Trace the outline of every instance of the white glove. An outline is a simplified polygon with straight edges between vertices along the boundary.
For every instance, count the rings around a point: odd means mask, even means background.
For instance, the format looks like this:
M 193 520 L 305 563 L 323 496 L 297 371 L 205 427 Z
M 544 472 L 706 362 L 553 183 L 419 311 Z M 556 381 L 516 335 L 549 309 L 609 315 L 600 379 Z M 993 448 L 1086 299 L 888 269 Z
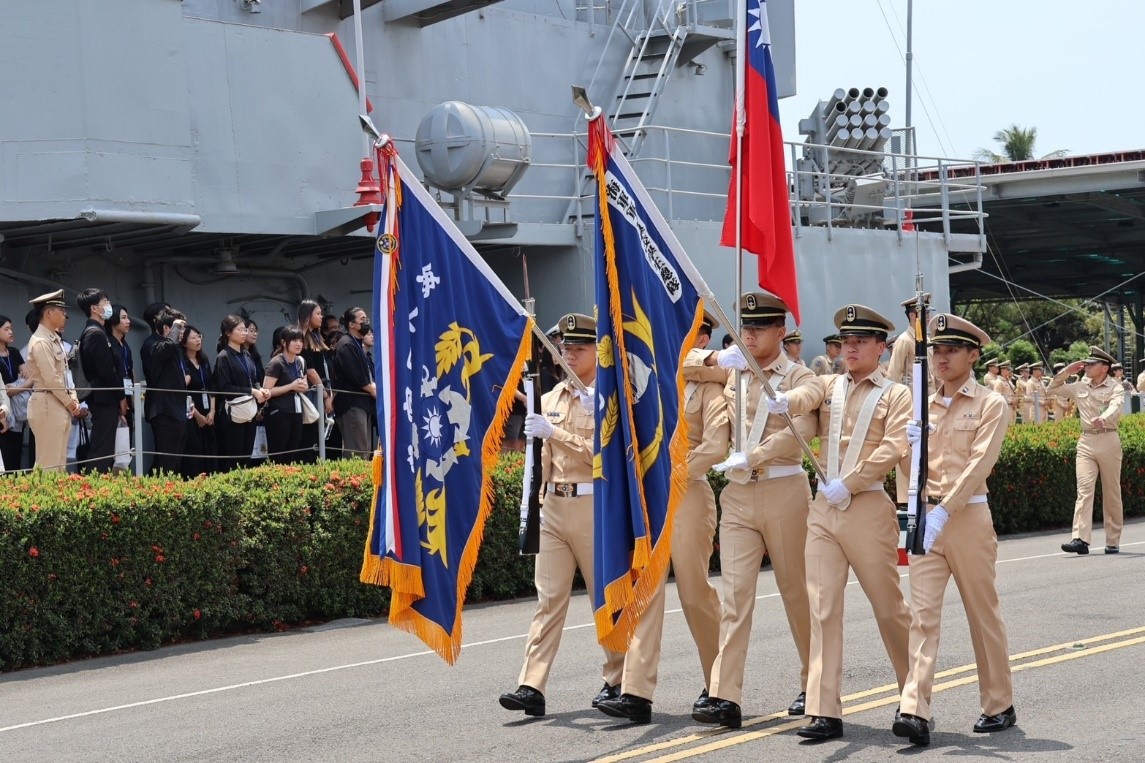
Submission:
M 546 439 L 552 435 L 554 431 L 554 427 L 542 414 L 530 413 L 525 417 L 524 430 L 526 437 L 538 437 L 542 439 Z
M 585 411 L 589 413 L 593 412 L 595 405 L 595 400 L 596 396 L 594 387 L 589 386 L 585 392 L 580 394 L 580 402 Z
M 834 479 L 820 486 L 820 490 L 827 499 L 828 503 L 832 505 L 839 505 L 844 503 L 850 497 L 850 492 L 841 479 Z
M 781 415 L 787 413 L 789 409 L 789 402 L 788 397 L 784 392 L 776 391 L 775 397 L 766 399 L 767 408 L 770 414 Z
M 725 461 L 717 464 L 712 467 L 716 472 L 723 473 L 733 469 L 745 468 L 748 466 L 747 455 L 743 452 L 733 450 Z
M 734 344 L 726 349 L 720 350 L 716 355 L 716 360 L 718 367 L 739 370 L 746 370 L 748 366 L 746 359 L 738 346 Z
M 926 516 L 926 523 L 923 544 L 924 552 L 930 552 L 939 535 L 942 531 L 949 515 L 944 506 L 938 505 L 928 512 Z
M 916 421 L 912 420 L 908 424 L 906 429 L 908 444 L 913 445 L 919 442 L 921 438 L 921 425 Z M 935 424 L 928 424 L 928 432 L 932 434 L 935 430 Z

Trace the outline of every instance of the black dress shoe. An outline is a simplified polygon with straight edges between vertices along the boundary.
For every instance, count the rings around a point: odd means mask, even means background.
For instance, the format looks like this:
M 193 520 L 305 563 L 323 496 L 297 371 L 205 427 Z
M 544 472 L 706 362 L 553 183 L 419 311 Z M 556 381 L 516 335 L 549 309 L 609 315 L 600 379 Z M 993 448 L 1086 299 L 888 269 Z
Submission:
M 928 720 L 909 714 L 899 714 L 896 718 L 892 727 L 892 731 L 895 736 L 907 738 L 913 744 L 919 746 L 930 746 L 930 733 Z
M 822 741 L 843 736 L 843 724 L 841 719 L 824 717 L 813 717 L 810 724 L 800 727 L 796 732 L 798 736 L 813 740 Z
M 734 729 L 742 727 L 742 715 L 740 706 L 736 703 L 730 701 L 712 697 L 704 706 L 693 710 L 692 718 L 700 723 L 711 724 L 716 724 Z
M 500 706 L 510 710 L 523 711 L 527 716 L 545 716 L 545 699 L 543 694 L 529 686 L 521 685 L 515 692 L 502 694 L 499 699 Z
M 614 699 L 606 699 L 599 702 L 597 709 L 612 717 L 628 719 L 638 724 L 646 724 L 650 722 L 652 701 L 635 695 L 625 693 Z
M 979 733 L 990 733 L 1004 730 L 1016 724 L 1016 711 L 1012 705 L 1009 708 L 998 714 L 990 716 L 983 713 L 973 727 L 973 731 Z
M 787 710 L 789 716 L 801 716 L 805 714 L 806 698 L 806 692 L 800 692 Z
M 1076 553 L 1080 555 L 1085 555 L 1089 553 L 1089 544 L 1079 539 L 1075 538 L 1069 542 L 1061 545 L 1062 551 L 1069 553 Z
M 708 704 L 709 700 L 709 693 L 707 688 L 704 688 L 693 705 L 693 711 L 699 710 Z
M 1111 546 L 1107 545 L 1104 550 L 1104 554 L 1119 554 L 1119 546 Z
M 620 696 L 620 685 L 612 686 L 606 683 L 594 698 L 591 703 L 592 708 L 598 708 L 600 703 L 604 700 L 615 699 Z

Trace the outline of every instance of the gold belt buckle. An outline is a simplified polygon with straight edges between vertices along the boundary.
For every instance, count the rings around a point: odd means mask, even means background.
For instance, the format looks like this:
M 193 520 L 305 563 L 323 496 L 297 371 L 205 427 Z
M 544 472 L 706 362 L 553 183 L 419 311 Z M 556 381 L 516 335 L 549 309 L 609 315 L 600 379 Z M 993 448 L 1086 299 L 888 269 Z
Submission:
M 556 494 L 563 497 L 571 497 L 575 496 L 575 485 L 571 483 L 555 483 L 554 485 Z

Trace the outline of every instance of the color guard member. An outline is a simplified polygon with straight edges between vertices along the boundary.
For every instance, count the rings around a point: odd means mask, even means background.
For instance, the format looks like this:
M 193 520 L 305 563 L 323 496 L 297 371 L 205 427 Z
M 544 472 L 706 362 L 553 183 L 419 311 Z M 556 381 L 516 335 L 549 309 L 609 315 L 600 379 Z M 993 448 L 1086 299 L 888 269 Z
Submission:
M 67 359 L 60 336 L 67 322 L 67 312 L 63 288 L 55 292 L 42 295 L 30 301 L 39 314 L 39 325 L 29 341 L 26 367 L 33 384 L 33 394 L 29 402 L 28 421 L 36 438 L 36 455 L 35 466 L 48 470 L 65 471 L 67 462 L 68 440 L 74 420 L 85 415 L 74 390 L 69 388 L 67 373 Z
M 870 601 L 900 689 L 907 675 L 910 614 L 901 590 L 897 568 L 899 531 L 895 507 L 884 490 L 883 479 L 907 450 L 906 427 L 912 411 L 910 390 L 886 377 L 877 365 L 893 323 L 868 307 L 851 304 L 840 309 L 833 319 L 843 338 L 846 374 L 777 396 L 776 407 L 790 406 L 791 413 L 819 412 L 819 436 L 826 459 L 827 483 L 821 485 L 811 506 L 806 548 L 807 587 L 811 612 L 811 647 L 806 711 L 812 722 L 796 731 L 801 738 L 823 740 L 842 736 L 843 606 L 849 571 L 853 569 L 863 590 Z
M 544 693 L 550 669 L 559 647 L 575 574 L 578 567 L 590 593 L 593 589 L 593 487 L 594 391 L 596 364 L 596 321 L 584 314 L 570 313 L 561 318 L 563 338 L 562 351 L 567 364 L 590 391 L 584 395 L 566 379 L 541 397 L 541 414 L 529 413 L 525 421 L 525 436 L 543 438 L 542 465 L 544 488 L 539 550 L 535 562 L 535 583 L 539 601 L 527 639 L 525 660 L 516 691 L 501 695 L 498 702 L 507 709 L 523 711 L 528 717 L 545 715 Z M 624 655 L 605 650 L 604 686 L 591 704 L 595 708 L 601 700 L 619 697 Z
M 801 666 L 801 691 L 787 711 L 793 715 L 803 715 L 810 639 L 810 626 L 804 557 L 810 487 L 802 465 L 801 448 L 780 415 L 771 415 L 761 381 L 751 373 L 741 373 L 731 378 L 724 392 L 734 419 L 737 376 L 742 400 L 743 419 L 732 425 L 741 427 L 738 441 L 742 449 L 714 468 L 727 474 L 729 482 L 721 494 L 720 553 L 723 587 L 719 653 L 712 668 L 709 684 L 710 699 L 695 706 L 692 717 L 697 721 L 739 728 L 742 723 L 742 687 L 760 569 L 765 554 L 769 555 Z M 743 340 L 776 391 L 816 386 L 814 373 L 794 363 L 780 350 L 788 308 L 782 300 L 764 293 L 746 293 L 740 300 Z M 747 369 L 747 363 L 738 345 L 719 352 L 718 363 L 725 368 Z M 804 439 L 814 436 L 814 415 L 793 417 Z
M 823 338 L 825 346 L 825 354 L 815 357 L 810 366 L 811 370 L 818 376 L 828 375 L 838 372 L 835 370 L 837 361 L 841 353 L 842 345 L 842 341 L 840 335 L 833 334 Z
M 929 399 L 928 418 L 933 429 L 928 442 L 928 496 L 933 508 L 928 511 L 923 546 L 926 554 L 910 557 L 911 621 L 909 653 L 910 667 L 892 733 L 922 747 L 930 744 L 931 703 L 945 590 L 952 575 L 963 601 L 975 656 L 982 713 L 972 730 L 980 733 L 1004 730 L 1016 723 L 1006 629 L 1001 617 L 995 578 L 997 540 L 988 503 L 986 481 L 997 460 L 1012 414 L 1003 397 L 974 381 L 973 366 L 990 336 L 973 324 L 952 314 L 940 314 L 930 321 L 928 332 L 933 350 L 933 368 L 942 385 Z M 914 444 L 921 436 L 921 427 L 913 421 L 908 427 L 908 440 Z
M 1026 400 L 1029 416 L 1027 423 L 1041 424 L 1047 422 L 1050 408 L 1046 387 L 1047 383 L 1044 377 L 1044 366 L 1041 360 L 1029 365 L 1031 376 L 1026 382 Z
M 800 329 L 796 329 L 785 335 L 783 341 L 783 349 L 785 353 L 792 362 L 801 366 L 806 366 L 806 362 L 801 359 L 801 355 L 803 343 L 802 335 Z
M 1076 474 L 1077 490 L 1072 541 L 1061 545 L 1063 551 L 1081 555 L 1088 554 L 1091 537 L 1093 505 L 1097 479 L 1101 478 L 1103 498 L 1103 524 L 1105 532 L 1105 554 L 1118 554 L 1123 520 L 1120 476 L 1122 459 L 1122 448 L 1117 428 L 1123 410 L 1124 390 L 1109 374 L 1114 358 L 1100 348 L 1091 345 L 1089 358 L 1069 365 L 1051 380 L 1048 389 L 1076 402 L 1082 427 L 1076 455 Z M 1084 369 L 1085 379 L 1068 384 L 1065 378 Z
M 717 518 L 715 497 L 707 477 L 708 470 L 727 456 L 730 432 L 727 404 L 723 395 L 727 374 L 723 369 L 704 367 L 704 360 L 713 329 L 718 328 L 720 323 L 705 311 L 695 345 L 685 361 L 684 416 L 687 423 L 690 448 L 687 459 L 689 486 L 676 511 L 672 533 L 671 564 L 684 616 L 699 654 L 705 687 L 698 701 L 708 698 L 707 683 L 719 649 L 720 623 L 720 598 L 709 578 L 709 567 Z M 664 586 L 662 582 L 635 630 L 625 657 L 620 697 L 601 701 L 597 707 L 607 715 L 645 724 L 650 721 L 653 690 L 656 686 L 664 618 Z
M 902 384 L 912 391 L 913 367 L 915 356 L 915 323 L 918 313 L 918 296 L 900 302 L 904 310 L 908 326 L 895 340 L 892 346 L 890 360 L 887 366 L 886 375 L 892 382 Z M 908 451 L 900 460 L 896 467 L 896 504 L 904 508 L 908 499 L 908 488 L 910 480 L 911 459 Z M 930 293 L 924 293 L 922 297 L 925 311 L 927 311 L 931 297 Z M 933 392 L 933 380 L 928 380 L 928 389 Z

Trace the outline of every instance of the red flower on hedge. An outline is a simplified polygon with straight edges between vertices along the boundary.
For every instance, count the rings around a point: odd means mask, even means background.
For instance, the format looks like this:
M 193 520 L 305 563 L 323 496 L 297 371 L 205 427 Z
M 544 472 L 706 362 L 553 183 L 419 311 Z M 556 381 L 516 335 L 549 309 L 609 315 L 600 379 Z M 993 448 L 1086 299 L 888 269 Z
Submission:
M 29 548 L 28 555 L 33 558 L 39 558 L 40 553 L 37 547 L 34 546 Z
M 201 612 L 198 608 L 194 609 L 192 613 L 193 619 L 197 621 L 201 618 Z

